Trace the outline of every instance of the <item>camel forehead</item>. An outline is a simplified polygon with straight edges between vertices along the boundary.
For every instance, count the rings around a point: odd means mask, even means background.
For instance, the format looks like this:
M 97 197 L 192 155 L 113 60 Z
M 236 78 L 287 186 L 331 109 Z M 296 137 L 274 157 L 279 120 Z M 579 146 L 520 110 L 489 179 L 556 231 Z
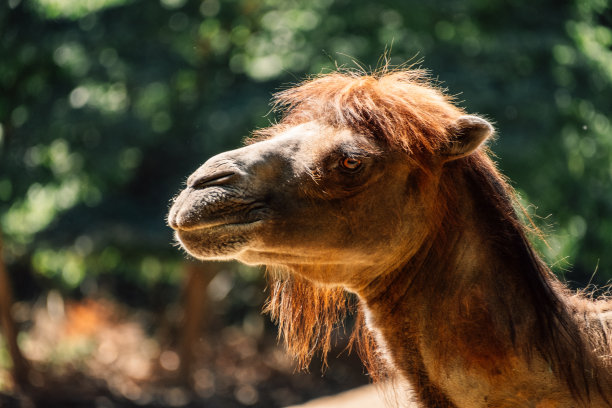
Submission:
M 285 129 L 280 133 L 274 137 L 274 140 L 291 140 L 297 138 L 303 139 L 307 141 L 314 139 L 329 140 L 333 140 L 339 138 L 348 138 L 358 136 L 358 134 L 347 128 L 341 128 L 333 127 L 317 121 L 312 121 L 293 126 Z
M 284 130 L 272 138 L 273 142 L 281 144 L 285 143 L 295 145 L 300 152 L 304 153 L 308 152 L 317 155 L 323 154 L 340 146 L 348 148 L 353 147 L 357 147 L 361 149 L 370 149 L 377 150 L 374 140 L 351 129 L 334 127 L 317 121 L 311 121 L 294 126 Z

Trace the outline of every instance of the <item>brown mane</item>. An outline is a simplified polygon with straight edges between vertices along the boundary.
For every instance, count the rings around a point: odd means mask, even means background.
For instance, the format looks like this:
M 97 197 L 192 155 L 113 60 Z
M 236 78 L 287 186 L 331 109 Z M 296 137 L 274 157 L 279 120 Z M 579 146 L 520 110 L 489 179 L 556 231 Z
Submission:
M 387 376 L 387 368 L 382 362 L 372 333 L 366 326 L 363 311 L 355 305 L 354 301 L 342 287 L 326 287 L 315 284 L 303 278 L 291 275 L 277 268 L 268 272 L 270 295 L 264 309 L 278 326 L 279 335 L 288 351 L 296 360 L 298 370 L 307 370 L 312 359 L 319 351 L 323 362 L 323 370 L 327 365 L 327 355 L 332 347 L 335 331 L 342 328 L 348 315 L 354 314 L 353 330 L 347 347 L 349 351 L 355 347 L 372 379 L 376 381 Z
M 486 152 L 480 151 L 446 165 L 455 166 L 454 173 L 463 173 L 478 202 L 490 235 L 499 254 L 513 264 L 524 299 L 535 312 L 537 330 L 530 333 L 518 333 L 522 316 L 506 305 L 505 316 L 495 317 L 510 330 L 513 347 L 528 358 L 538 352 L 550 365 L 551 369 L 563 379 L 574 396 L 588 405 L 592 393 L 600 393 L 609 404 L 612 360 L 603 367 L 596 363 L 596 358 L 612 349 L 612 335 L 610 325 L 588 316 L 598 311 L 577 295 L 570 295 L 558 282 L 550 270 L 535 252 L 527 238 L 529 230 L 518 214 L 521 210 L 512 189 L 500 174 Z M 452 104 L 452 99 L 431 84 L 422 70 L 392 71 L 383 70 L 372 75 L 363 75 L 351 72 L 339 72 L 321 76 L 275 95 L 276 107 L 284 114 L 277 125 L 254 133 L 257 139 L 269 138 L 285 129 L 301 123 L 317 120 L 334 127 L 346 127 L 378 139 L 409 152 L 424 171 L 428 160 L 437 149 L 452 142 L 453 124 L 464 112 Z M 350 309 L 343 289 L 319 286 L 293 274 L 271 273 L 271 298 L 266 309 L 277 322 L 288 350 L 296 356 L 300 367 L 306 367 L 317 349 L 325 356 L 329 350 L 332 330 L 340 324 Z M 397 287 L 419 288 L 436 297 L 453 299 L 453 282 L 446 282 L 444 277 L 410 273 L 437 261 L 438 255 L 454 243 L 452 236 L 438 226 L 438 234 L 424 255 L 402 266 L 404 273 L 397 273 L 395 279 L 413 280 Z M 375 378 L 381 369 L 372 334 L 363 326 L 363 317 L 358 310 L 355 340 L 361 347 L 361 355 Z M 440 223 L 453 220 L 453 180 L 447 177 L 441 180 L 440 191 L 444 199 L 439 205 Z M 490 282 L 498 292 L 486 294 L 490 298 L 497 296 L 504 301 L 505 288 Z M 452 341 L 453 333 L 441 333 L 440 342 Z M 587 373 L 597 379 L 593 390 L 589 385 Z M 440 315 L 431 319 L 454 319 L 453 315 Z M 388 281 L 381 280 L 380 285 L 389 285 Z M 561 300 L 573 297 L 572 303 Z
M 337 72 L 317 77 L 300 85 L 275 94 L 274 99 L 275 109 L 283 114 L 282 119 L 277 125 L 255 131 L 253 140 L 262 140 L 275 135 L 287 128 L 314 120 L 320 121 L 328 125 L 340 128 L 344 127 L 383 140 L 404 150 L 417 160 L 432 154 L 451 139 L 455 120 L 465 112 L 452 104 L 452 97 L 446 95 L 430 83 L 426 70 L 403 70 L 391 71 L 385 68 L 371 75 L 364 75 L 353 71 Z

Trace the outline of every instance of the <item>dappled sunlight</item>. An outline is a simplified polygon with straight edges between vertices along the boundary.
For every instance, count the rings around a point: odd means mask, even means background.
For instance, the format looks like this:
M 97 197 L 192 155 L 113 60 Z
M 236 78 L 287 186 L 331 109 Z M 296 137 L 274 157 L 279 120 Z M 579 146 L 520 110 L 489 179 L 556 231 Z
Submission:
M 181 406 L 194 401 L 209 401 L 233 399 L 238 403 L 223 406 L 285 406 L 304 399 L 294 388 L 296 380 L 306 385 L 312 381 L 304 373 L 295 377 L 295 365 L 284 351 L 278 347 L 272 333 L 263 335 L 263 318 L 259 313 L 246 316 L 243 326 L 232 326 L 205 333 L 198 340 L 192 358 L 195 367 L 187 382 L 193 384 L 193 388 L 186 387 L 184 381 L 177 381 L 182 362 L 179 352 L 167 338 L 152 335 L 150 331 L 151 315 L 125 308 L 110 300 L 101 298 L 78 301 L 65 299 L 55 290 L 47 294 L 45 301 L 32 306 L 26 303 L 16 303 L 15 308 L 17 318 L 27 318 L 31 327 L 20 339 L 23 352 L 32 364 L 31 380 L 34 386 L 41 389 L 52 384 L 60 384 L 78 376 L 84 395 L 90 392 L 91 397 L 124 398 L 139 404 L 160 403 L 172 406 Z M 0 353 L 0 386 L 8 387 L 11 380 L 7 371 L 6 356 Z M 274 386 L 270 388 L 265 383 L 273 379 Z
M 97 84 L 91 83 L 82 85 L 76 88 L 71 92 L 69 97 L 70 105 L 76 109 L 81 108 L 87 105 L 104 113 L 123 113 L 128 108 L 129 104 L 125 84 L 119 82 L 111 84 Z
M 54 52 L 53 57 L 55 62 L 61 67 L 67 70 L 72 74 L 76 76 L 85 76 L 91 68 L 91 63 L 83 46 L 76 42 L 68 42 L 59 46 Z
M 123 5 L 131 0 L 33 0 L 37 11 L 49 18 L 55 18 L 62 17 L 75 19 L 80 18 L 94 12 L 102 10 L 109 7 Z
M 193 276 L 189 256 L 178 248 L 165 216 L 178 189 L 208 157 L 241 146 L 252 130 L 264 128 L 278 120 L 269 103 L 271 94 L 313 76 L 340 68 L 365 72 L 403 64 L 431 70 L 433 82 L 447 89 L 461 107 L 486 117 L 496 128 L 497 137 L 489 144 L 501 169 L 520 189 L 521 202 L 544 232 L 545 243 L 534 237 L 534 243 L 552 266 L 576 287 L 612 280 L 612 78 L 612 37 L 610 4 L 602 0 L 574 0 L 548 7 L 525 0 L 508 3 L 477 0 L 458 2 L 311 0 L 307 2 L 276 0 L 6 0 L 0 10 L 0 197 L 1 274 L 3 265 L 11 281 L 13 309 L 18 342 L 35 369 L 26 383 L 68 397 L 67 389 L 84 389 L 92 404 L 104 407 L 119 403 L 179 406 L 192 403 L 228 407 L 273 407 L 293 404 L 368 381 L 356 360 L 341 361 L 322 379 L 316 366 L 310 375 L 294 374 L 294 365 L 276 344 L 276 330 L 260 312 L 265 296 L 262 270 L 233 265 L 200 276 L 206 285 Z M 0 406 L 5 395 L 18 393 L 20 381 L 12 365 L 10 331 L 0 322 Z M 196 322 L 182 327 L 186 317 Z M 194 285 L 201 289 L 187 296 Z

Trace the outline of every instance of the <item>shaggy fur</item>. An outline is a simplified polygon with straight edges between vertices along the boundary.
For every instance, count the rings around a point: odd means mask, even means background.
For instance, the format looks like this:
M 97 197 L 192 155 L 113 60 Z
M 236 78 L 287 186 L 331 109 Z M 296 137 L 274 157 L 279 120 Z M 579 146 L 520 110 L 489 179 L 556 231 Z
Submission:
M 593 301 L 568 291 L 540 259 L 527 239 L 528 231 L 513 191 L 480 144 L 491 134 L 491 126 L 482 119 L 468 116 L 417 70 L 382 71 L 369 75 L 342 71 L 318 77 L 276 95 L 275 102 L 283 117 L 277 125 L 256 132 L 250 146 L 215 157 L 196 172 L 171 209 L 169 221 L 186 250 L 202 259 L 236 259 L 249 263 L 269 265 L 275 272 L 271 273 L 271 298 L 266 308 L 278 324 L 288 349 L 304 368 L 319 348 L 325 357 L 334 327 L 340 324 L 351 307 L 345 298 L 345 289 L 356 294 L 359 301 L 355 340 L 373 377 L 384 375 L 385 368 L 395 371 L 413 387 L 421 404 L 428 407 L 494 407 L 527 406 L 550 407 L 612 407 L 612 304 L 604 299 Z M 240 216 L 244 223 L 218 230 L 217 214 L 222 203 L 252 202 L 257 208 Z M 340 156 L 363 162 L 362 170 L 351 173 L 337 164 Z M 230 172 L 238 181 L 226 180 Z

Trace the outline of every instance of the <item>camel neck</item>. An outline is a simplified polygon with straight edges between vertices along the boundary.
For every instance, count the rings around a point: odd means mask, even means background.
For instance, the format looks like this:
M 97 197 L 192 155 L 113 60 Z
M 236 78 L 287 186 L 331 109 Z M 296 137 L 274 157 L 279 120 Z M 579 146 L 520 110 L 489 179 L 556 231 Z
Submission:
M 365 307 L 368 326 L 373 329 L 377 343 L 389 365 L 395 368 L 401 376 L 411 384 L 424 406 L 447 407 L 458 407 L 443 386 L 435 381 L 442 374 L 445 368 L 441 362 L 458 353 L 447 347 L 448 343 L 458 346 L 462 352 L 477 338 L 482 330 L 471 332 L 472 327 L 458 327 L 457 323 L 465 321 L 465 314 L 473 313 L 480 320 L 491 320 L 489 315 L 478 299 L 487 292 L 478 281 L 478 275 L 485 273 L 480 267 L 477 257 L 471 256 L 472 248 L 463 234 L 458 234 L 452 241 L 453 253 L 438 254 L 433 247 L 427 248 L 427 252 L 420 253 L 407 265 L 386 275 L 360 294 Z M 499 346 L 501 334 L 488 334 L 477 342 L 483 345 L 480 360 L 485 361 L 494 355 Z M 448 268 L 453 271 L 453 276 L 442 273 Z
M 498 371 L 505 362 L 500 360 L 509 346 L 507 339 L 517 336 L 507 327 L 503 327 L 499 317 L 493 317 L 495 303 L 518 301 L 523 297 L 509 280 L 514 261 L 497 256 L 475 215 L 478 210 L 471 201 L 464 203 L 440 223 L 447 228 L 435 232 L 424 243 L 420 250 L 403 266 L 379 277 L 359 294 L 366 307 L 369 327 L 373 327 L 378 343 L 384 351 L 385 356 L 416 389 L 425 406 L 456 407 L 442 382 L 435 380 L 454 371 L 451 367 L 481 365 L 484 371 Z M 501 288 L 504 294 L 502 299 L 494 298 Z M 526 322 L 533 320 L 528 314 L 521 318 Z M 509 303 L 503 310 L 513 310 Z
M 448 407 L 504 406 L 505 401 L 515 401 L 514 406 L 528 406 L 545 401 L 547 395 L 558 395 L 563 402 L 558 407 L 584 405 L 578 396 L 598 387 L 583 378 L 589 364 L 576 322 L 569 317 L 570 312 L 563 303 L 560 285 L 548 276 L 549 272 L 530 246 L 507 197 L 497 197 L 501 202 L 487 201 L 488 191 L 476 191 L 462 206 L 447 214 L 441 225 L 450 226 L 431 235 L 418 253 L 402 267 L 379 277 L 359 294 L 366 310 L 367 319 L 386 358 L 413 386 L 425 406 Z

